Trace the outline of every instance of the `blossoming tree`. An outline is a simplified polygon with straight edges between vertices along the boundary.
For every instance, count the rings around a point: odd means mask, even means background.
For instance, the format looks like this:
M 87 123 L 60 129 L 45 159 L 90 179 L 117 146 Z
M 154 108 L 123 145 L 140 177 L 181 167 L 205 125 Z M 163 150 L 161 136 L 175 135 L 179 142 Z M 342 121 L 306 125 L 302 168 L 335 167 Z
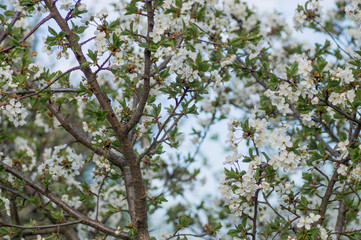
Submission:
M 321 43 L 304 43 L 297 40 L 281 15 L 276 13 L 261 13 L 239 0 L 185 0 L 118 0 L 108 6 L 107 10 L 93 10 L 86 0 L 11 0 L 0 3 L 0 89 L 1 93 L 0 236 L 6 239 L 196 239 L 361 239 L 360 213 L 361 149 L 359 136 L 361 128 L 360 52 L 361 1 L 336 0 L 334 7 L 325 14 L 318 0 L 309 0 L 295 10 L 294 26 L 299 32 L 308 27 L 324 37 Z M 196 206 L 183 200 L 160 211 L 165 202 L 184 195 L 187 185 L 198 185 L 197 177 L 201 170 L 191 166 L 199 159 L 199 148 L 213 124 L 229 117 L 227 141 L 230 152 L 224 159 L 225 168 L 219 189 L 222 197 L 212 205 L 204 200 Z M 195 153 L 181 147 L 187 140 L 181 132 L 185 119 L 197 115 L 198 123 L 192 120 Z M 165 213 L 167 227 L 151 216 L 159 212 Z M 167 228 L 168 234 L 160 234 Z

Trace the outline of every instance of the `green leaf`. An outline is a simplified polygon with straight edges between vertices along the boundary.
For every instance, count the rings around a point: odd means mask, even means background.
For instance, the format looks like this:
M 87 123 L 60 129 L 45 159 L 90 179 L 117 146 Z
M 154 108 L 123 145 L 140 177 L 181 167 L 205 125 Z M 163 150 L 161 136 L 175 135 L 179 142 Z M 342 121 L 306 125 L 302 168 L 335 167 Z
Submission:
M 47 187 L 52 183 L 50 179 L 51 179 L 51 175 L 48 173 L 46 173 L 44 179 L 43 180 L 43 184 Z
M 318 59 L 317 57 L 316 66 L 317 66 L 316 70 L 320 72 L 326 67 L 327 63 L 326 61 L 323 57 L 319 57 Z
M 4 131 L 5 130 L 0 130 L 0 141 L 10 138 L 9 137 Z
M 308 201 L 306 197 L 302 196 L 301 199 L 300 203 L 298 204 L 296 208 L 302 211 L 302 210 L 306 210 L 307 209 Z
M 58 34 L 57 33 L 54 29 L 49 26 L 48 29 L 48 30 L 53 36 L 57 36 Z
M 118 19 L 114 21 L 108 26 L 108 27 L 110 31 L 111 32 L 112 32 L 117 28 L 118 28 L 120 24 L 120 20 Z
M 113 215 L 114 213 L 118 212 L 117 208 L 115 207 L 111 204 L 107 204 L 106 207 L 107 210 L 106 215 L 109 216 Z
M 147 49 L 149 48 L 149 44 L 145 42 L 143 42 L 139 44 L 139 48 L 140 47 Z
M 276 90 L 277 87 L 279 82 L 278 78 L 275 74 L 271 73 L 270 76 L 269 86 L 270 86 L 272 90 Z
M 197 38 L 199 34 L 198 29 L 194 24 L 190 24 L 188 27 L 188 31 L 190 35 L 196 38 Z
M 104 121 L 106 119 L 108 112 L 109 111 L 103 110 L 104 111 L 100 110 L 96 112 L 94 112 L 94 113 L 98 121 Z
M 5 11 L 4 14 L 5 16 L 10 17 L 14 16 L 15 15 L 14 11 L 8 10 L 9 11 Z
M 263 154 L 267 161 L 270 161 L 270 159 L 268 155 L 264 152 L 260 152 Z
M 88 191 L 90 188 L 87 182 L 85 181 L 84 181 L 79 185 L 84 189 L 82 190 Z
M 239 46 L 243 46 L 245 41 L 243 37 L 236 37 L 238 38 L 233 38 L 230 42 L 229 44 L 232 46 L 236 46 L 235 47 Z
M 195 61 L 196 67 L 196 69 L 202 72 L 203 72 L 207 71 L 209 67 L 208 62 L 209 61 L 202 61 L 202 57 L 201 53 L 198 53 Z
M 112 36 L 114 46 L 118 48 L 120 47 L 123 42 L 122 40 L 121 42 L 119 38 L 114 32 Z
M 250 128 L 249 130 L 249 119 L 246 120 L 242 123 L 241 124 L 242 130 L 245 132 L 249 132 Z
M 213 231 L 217 231 L 221 229 L 222 228 L 222 224 L 219 222 L 213 222 L 209 223 L 209 225 L 212 229 Z
M 20 0 L 21 6 L 23 6 L 30 7 L 34 5 L 34 1 L 32 0 Z
M 19 46 L 19 44 L 18 40 L 14 39 L 15 38 L 10 38 L 10 45 L 12 46 L 16 46 L 14 47 Z
M 97 51 L 93 52 L 93 51 L 89 49 L 88 52 L 88 57 L 92 60 L 94 61 L 92 62 L 97 62 Z
M 356 61 L 349 61 L 349 63 L 357 67 L 360 67 L 361 66 L 361 62 L 358 60 L 354 60 Z
M 234 237 L 237 237 L 240 232 L 241 234 L 241 231 L 237 229 L 230 229 L 227 233 L 227 235 Z
M 181 0 L 176 0 L 176 6 L 179 8 L 183 7 L 182 6 L 183 1 Z
M 317 146 L 317 148 L 322 155 L 324 155 L 325 154 L 326 144 L 324 141 L 321 141 Z
M 187 113 L 190 114 L 198 114 L 196 105 L 195 104 L 187 110 Z
M 156 197 L 155 197 L 153 201 L 156 203 L 168 202 L 168 200 L 163 196 L 165 195 L 161 194 L 159 195 Z
M 64 216 L 62 208 L 61 210 L 57 211 L 53 211 L 51 212 L 51 216 L 55 218 L 55 219 L 59 219 L 58 220 L 63 218 Z
M 310 182 L 311 182 L 313 177 L 312 178 L 312 174 L 307 172 L 303 172 L 302 174 L 302 178 L 307 181 Z
M 79 28 L 78 26 L 76 33 L 79 34 L 83 33 L 83 32 L 88 28 L 84 26 L 80 26 Z
M 293 64 L 290 68 L 286 67 L 287 78 L 291 78 L 297 73 L 298 69 L 298 64 L 297 62 Z
M 343 141 L 347 140 L 347 134 L 344 132 L 340 132 L 339 137 L 340 141 Z
M 84 62 L 81 64 L 81 68 L 83 68 L 90 65 L 92 63 L 88 62 Z
M 183 215 L 178 218 L 179 224 L 182 228 L 186 227 L 192 224 L 193 224 L 194 221 L 192 217 L 191 219 L 191 217 L 186 215 Z
M 309 146 L 309 149 L 312 150 L 318 149 L 317 148 L 318 145 L 315 139 L 311 139 Z
M 128 15 L 133 14 L 137 12 L 136 1 L 137 0 L 133 0 L 127 5 L 126 10 L 125 16 L 126 15 Z
M 249 155 L 252 159 L 254 157 L 253 152 L 253 148 L 249 148 Z
M 225 168 L 224 170 L 226 177 L 226 179 L 238 179 L 240 177 L 239 173 L 236 172 L 232 169 L 229 170 Z

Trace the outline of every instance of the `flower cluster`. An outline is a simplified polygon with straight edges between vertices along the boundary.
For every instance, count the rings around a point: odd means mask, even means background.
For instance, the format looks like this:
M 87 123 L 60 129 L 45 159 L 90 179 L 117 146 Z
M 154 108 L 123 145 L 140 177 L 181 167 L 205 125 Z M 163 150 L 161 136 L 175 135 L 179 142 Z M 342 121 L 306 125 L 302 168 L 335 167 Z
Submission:
M 13 97 L 5 107 L 2 107 L 3 113 L 7 116 L 9 121 L 13 123 L 16 127 L 18 126 L 22 126 L 26 124 L 26 120 L 25 119 L 28 115 L 29 113 L 27 109 L 23 107 L 22 103 L 20 101 L 16 101 Z
M 92 136 L 93 137 L 92 142 L 93 144 L 102 145 L 107 145 L 116 140 L 117 139 L 113 136 L 108 136 L 108 131 L 105 126 L 100 127 L 98 130 L 94 130 L 93 128 L 89 127 L 87 123 L 85 122 L 83 122 L 83 128 L 85 132 L 89 132 Z
M 359 8 L 360 1 L 358 0 L 352 0 L 351 3 L 351 5 L 349 5 L 345 8 L 345 12 L 346 12 L 348 18 L 355 23 L 357 27 L 360 27 L 361 25 L 361 12 Z
M 100 156 L 96 154 L 94 154 L 93 158 L 93 162 L 97 165 L 95 167 L 90 174 L 92 178 L 91 191 L 95 193 L 98 193 L 99 189 L 102 184 L 104 184 L 104 181 L 108 176 L 109 178 L 109 174 L 114 174 L 115 170 L 111 168 L 111 164 L 107 160 Z
M 13 71 L 9 65 L 5 66 L 1 66 L 0 69 L 0 82 L 2 86 L 2 89 L 6 90 L 10 87 L 11 88 L 15 88 L 17 87 L 17 83 L 14 83 L 12 80 Z
M 80 174 L 81 167 L 85 164 L 81 154 L 76 154 L 72 148 L 66 145 L 61 145 L 53 148 L 54 149 L 48 148 L 44 150 L 43 157 L 46 160 L 39 166 L 38 171 L 41 174 L 49 174 L 56 182 L 59 178 L 63 178 L 67 181 L 73 182 L 76 176 Z
M 80 201 L 80 196 L 73 196 L 70 198 L 69 199 L 69 194 L 64 194 L 61 199 L 68 204 L 76 209 L 77 209 L 82 206 L 82 201 Z
M 10 200 L 8 198 L 1 196 L 0 197 L 0 202 L 4 205 L 6 214 L 9 216 L 11 216 L 10 213 Z M 1 190 L 0 192 L 1 194 Z
M 302 216 L 300 218 L 298 221 L 297 226 L 298 228 L 302 228 L 303 227 L 308 230 L 310 229 L 312 224 L 318 221 L 321 217 L 319 214 L 315 215 L 314 213 L 310 213 L 310 215 L 306 217 Z
M 31 63 L 30 65 L 29 63 L 28 69 L 34 74 L 33 77 L 34 79 L 38 79 L 44 71 L 44 70 L 40 65 L 39 63 Z
M 99 32 L 97 31 L 94 33 L 96 37 L 95 42 L 97 43 L 95 44 L 98 54 L 98 56 L 102 56 L 107 49 L 108 45 L 107 41 L 106 40 L 106 33 L 104 32 Z

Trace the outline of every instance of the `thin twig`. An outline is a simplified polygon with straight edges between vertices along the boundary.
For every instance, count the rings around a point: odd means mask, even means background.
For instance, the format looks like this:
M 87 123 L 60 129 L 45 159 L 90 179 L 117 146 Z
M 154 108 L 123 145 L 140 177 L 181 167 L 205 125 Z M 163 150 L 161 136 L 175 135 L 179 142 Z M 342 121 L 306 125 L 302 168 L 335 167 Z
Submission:
M 320 97 L 320 101 L 324 102 L 325 104 L 333 109 L 344 116 L 348 119 L 358 124 L 359 126 L 361 123 L 361 121 L 355 118 L 354 118 L 340 109 L 340 108 L 328 102 L 327 99 L 321 99 Z
M 161 126 L 157 134 L 154 138 L 153 141 L 149 147 L 139 156 L 138 161 L 139 161 L 143 158 L 155 147 L 158 142 L 158 139 L 161 133 L 173 116 L 175 115 L 176 111 L 181 104 L 185 97 L 188 91 L 188 89 L 185 89 L 180 99 L 181 100 L 178 100 L 176 105 L 173 110 L 168 117 Z
M 328 176 L 320 170 L 317 166 L 313 166 L 315 170 L 319 172 L 320 174 L 326 178 L 327 182 L 331 181 L 330 180 Z
M 17 192 L 17 191 L 7 187 L 3 185 L 0 185 L 0 189 L 2 189 L 12 193 L 24 199 L 28 200 L 29 198 L 25 195 L 21 194 L 23 193 Z
M 206 233 L 202 234 L 177 234 L 173 236 L 173 235 L 165 239 L 167 240 L 177 237 L 185 236 L 189 236 L 196 237 L 200 238 L 209 235 Z
M 316 23 L 317 24 L 330 36 L 339 49 L 340 49 L 345 53 L 351 58 L 357 61 L 358 60 L 351 55 L 351 54 L 344 50 L 336 40 L 332 34 L 320 23 L 317 21 L 315 21 Z
M 50 86 L 56 82 L 61 78 L 67 74 L 73 71 L 80 69 L 80 67 L 78 66 L 73 68 L 72 68 L 63 73 L 53 80 L 47 85 L 40 90 L 31 94 L 26 95 L 19 98 L 17 99 L 20 100 L 33 96 L 37 95 L 49 88 Z
M 5 223 L 1 221 L 0 222 L 0 227 L 11 227 L 23 229 L 43 229 L 57 227 L 68 226 L 81 223 L 81 220 L 77 220 L 77 221 L 68 222 L 64 223 L 54 224 L 45 225 L 27 226 L 17 225 Z
M 78 44 L 82 45 L 81 46 L 96 38 L 96 36 L 95 36 L 93 37 L 92 37 Z
M 54 93 L 77 93 L 81 91 L 80 89 L 76 88 L 54 88 L 56 89 L 51 89 L 51 92 Z M 7 91 L 2 94 L 7 95 L 14 95 L 12 94 L 20 95 L 32 93 L 35 93 L 36 91 L 36 89 L 30 89 L 26 90 L 12 91 Z
M 97 195 L 96 210 L 96 215 L 95 220 L 98 221 L 99 207 L 101 192 L 102 187 L 104 186 L 105 180 L 108 177 L 106 176 L 105 176 L 102 181 L 99 187 L 98 193 Z

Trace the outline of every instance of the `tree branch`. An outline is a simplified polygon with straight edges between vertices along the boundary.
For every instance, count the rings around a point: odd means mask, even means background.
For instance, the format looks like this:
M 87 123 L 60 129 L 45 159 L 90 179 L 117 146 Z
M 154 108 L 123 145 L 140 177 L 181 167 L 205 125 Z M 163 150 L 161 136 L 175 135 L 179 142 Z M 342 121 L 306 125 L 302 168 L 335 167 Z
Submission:
M 75 88 L 56 88 L 49 90 L 53 93 L 78 93 L 82 90 Z M 32 93 L 35 93 L 36 91 L 36 89 L 28 89 L 28 90 L 10 91 L 8 91 L 4 92 L 4 95 L 14 95 L 12 94 L 20 95 Z M 39 93 L 38 91 L 37 94 Z M 27 95 L 26 97 L 28 97 Z
M 128 134 L 139 121 L 141 117 L 143 114 L 148 98 L 150 90 L 151 67 L 151 51 L 148 49 L 144 49 L 144 72 L 143 77 L 144 81 L 143 86 L 143 91 L 138 104 L 136 111 L 132 116 L 128 123 L 125 125 L 124 130 L 125 134 Z M 146 40 L 147 44 L 150 45 L 151 43 L 151 39 L 150 34 L 153 30 L 154 24 L 154 12 L 151 0 L 150 1 L 146 1 L 147 13 L 147 18 L 148 24 Z
M 119 234 L 119 235 L 115 233 L 117 230 L 109 227 L 99 222 L 93 220 L 87 217 L 79 212 L 75 210 L 63 201 L 61 200 L 54 194 L 47 189 L 44 188 L 39 184 L 33 181 L 22 173 L 14 168 L 13 168 L 2 162 L 0 162 L 0 165 L 3 166 L 5 171 L 11 174 L 17 178 L 25 182 L 33 188 L 38 192 L 50 199 L 50 200 L 61 208 L 66 212 L 72 217 L 79 220 L 83 224 L 87 225 L 96 229 L 108 235 L 127 240 L 131 238 L 125 232 Z
M 26 226 L 10 224 L 5 223 L 1 221 L 0 222 L 0 227 L 10 227 L 22 229 L 41 229 L 52 228 L 56 227 L 56 228 L 60 227 L 73 225 L 81 223 L 81 220 L 77 220 L 77 221 L 68 222 L 56 224 L 43 225 L 31 226 Z
M 337 232 L 336 237 L 337 240 L 339 240 L 341 236 L 340 232 L 341 233 L 343 229 L 346 217 L 345 214 L 347 210 L 346 206 L 346 202 L 344 200 L 340 200 L 339 205 L 338 214 L 335 227 L 335 232 Z
M 154 138 L 153 141 L 149 147 L 139 156 L 138 161 L 139 161 L 147 155 L 150 151 L 156 147 L 158 139 L 161 133 L 171 119 L 175 114 L 177 109 L 180 105 L 184 99 L 188 91 L 188 89 L 185 89 L 181 97 L 177 102 L 176 105 L 173 110 L 161 126 L 157 134 Z
M 81 46 L 77 40 L 74 34 L 69 27 L 66 20 L 62 17 L 57 8 L 55 4 L 52 0 L 43 0 L 51 13 L 51 17 L 55 20 L 61 29 L 65 34 L 66 39 L 67 39 L 75 56 L 78 62 L 81 67 L 81 70 L 84 74 L 91 88 L 90 89 L 94 94 L 99 102 L 101 106 L 107 113 L 107 119 L 111 125 L 118 138 L 122 136 L 124 131 L 121 128 L 120 122 L 119 122 L 111 105 L 111 101 L 106 94 L 101 88 L 97 80 L 96 74 L 93 73 L 89 65 L 85 64 L 87 61 L 82 51 Z
M 55 115 L 58 120 L 63 128 L 68 132 L 79 142 L 97 154 L 105 157 L 115 165 L 119 167 L 122 170 L 125 164 L 125 160 L 116 154 L 110 151 L 101 148 L 97 148 L 92 145 L 91 141 L 81 130 L 74 126 L 60 110 L 60 109 L 56 104 L 49 100 L 50 101 L 47 101 L 46 105 L 52 114 Z
M 358 124 L 359 126 L 361 123 L 361 121 L 356 119 L 356 118 L 353 117 L 343 111 L 338 107 L 328 102 L 327 99 L 321 99 L 320 97 L 320 101 L 324 102 L 325 104 L 333 109 L 337 112 L 339 113 L 348 119 Z

